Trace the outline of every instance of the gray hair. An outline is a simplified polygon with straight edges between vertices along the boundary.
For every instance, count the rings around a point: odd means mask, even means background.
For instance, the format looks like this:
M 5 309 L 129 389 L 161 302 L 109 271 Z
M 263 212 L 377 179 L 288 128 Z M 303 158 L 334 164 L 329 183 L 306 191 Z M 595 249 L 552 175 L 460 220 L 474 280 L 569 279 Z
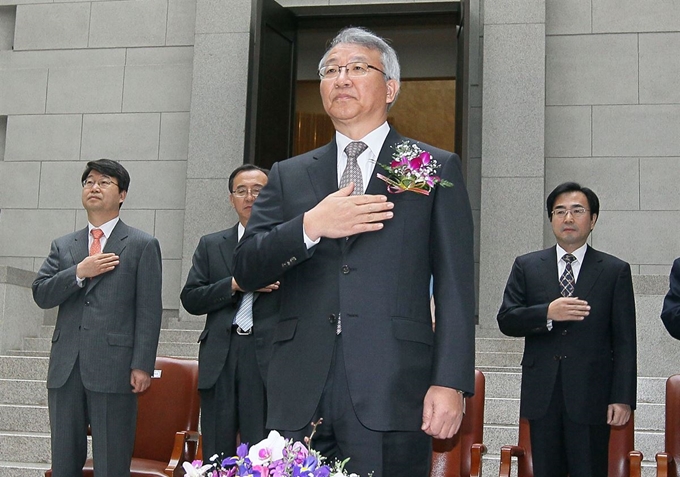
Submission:
M 398 57 L 396 51 L 388 44 L 386 40 L 378 36 L 370 30 L 360 27 L 349 27 L 340 31 L 336 36 L 329 44 L 325 53 L 319 63 L 319 70 L 324 66 L 331 50 L 336 46 L 340 44 L 355 44 L 373 50 L 378 50 L 381 54 L 381 60 L 386 80 L 394 79 L 398 84 L 400 81 L 400 67 Z M 390 104 L 390 108 L 396 101 L 396 95 L 394 101 Z

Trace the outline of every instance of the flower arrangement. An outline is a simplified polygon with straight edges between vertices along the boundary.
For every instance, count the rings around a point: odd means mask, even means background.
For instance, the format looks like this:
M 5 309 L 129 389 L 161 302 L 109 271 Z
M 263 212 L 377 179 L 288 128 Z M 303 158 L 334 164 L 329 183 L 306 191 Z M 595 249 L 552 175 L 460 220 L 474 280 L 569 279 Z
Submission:
M 312 434 L 304 439 L 305 443 L 286 439 L 274 430 L 269 433 L 268 437 L 251 447 L 244 443 L 237 448 L 236 455 L 229 457 L 215 455 L 210 458 L 209 463 L 205 464 L 201 461 L 183 462 L 186 477 L 339 477 L 360 477 L 355 474 L 348 474 L 344 468 L 349 458 L 341 462 L 336 461 L 332 466 L 324 463 L 326 458 L 311 447 L 311 440 L 321 420 L 312 424 Z
M 388 184 L 387 189 L 389 193 L 398 193 L 410 191 L 429 196 L 430 191 L 437 185 L 444 187 L 452 187 L 452 183 L 439 177 L 437 173 L 439 165 L 429 152 L 423 150 L 416 144 L 405 140 L 394 146 L 393 159 L 389 165 L 380 164 L 389 174 L 389 178 L 379 173 L 376 176 Z

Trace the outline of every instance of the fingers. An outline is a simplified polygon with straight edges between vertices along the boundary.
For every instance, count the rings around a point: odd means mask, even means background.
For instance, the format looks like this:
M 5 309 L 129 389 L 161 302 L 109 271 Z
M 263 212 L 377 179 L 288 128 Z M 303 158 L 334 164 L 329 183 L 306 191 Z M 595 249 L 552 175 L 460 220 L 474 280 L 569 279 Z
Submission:
M 262 293 L 270 293 L 273 291 L 278 290 L 280 285 L 280 280 L 265 287 L 264 287 L 257 290 L 255 291 Z

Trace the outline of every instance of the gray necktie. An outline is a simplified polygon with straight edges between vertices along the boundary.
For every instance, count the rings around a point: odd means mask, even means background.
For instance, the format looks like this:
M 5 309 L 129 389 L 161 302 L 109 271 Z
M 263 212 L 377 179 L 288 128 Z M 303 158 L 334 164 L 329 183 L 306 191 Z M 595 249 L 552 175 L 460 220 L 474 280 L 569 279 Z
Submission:
M 570 254 L 565 254 L 562 258 L 566 263 L 565 269 L 560 278 L 560 283 L 561 295 L 564 297 L 570 297 L 573 295 L 574 291 L 575 278 L 573 272 L 571 263 L 577 258 Z
M 364 191 L 362 173 L 357 161 L 358 156 L 365 151 L 368 146 L 362 142 L 359 141 L 348 144 L 344 151 L 348 158 L 346 167 L 341 177 L 339 184 L 339 188 L 346 187 L 350 182 L 354 182 L 354 189 L 351 195 L 362 195 Z
M 243 294 L 240 306 L 235 316 L 233 323 L 237 325 L 245 332 L 249 331 L 253 325 L 253 314 L 252 310 L 254 294 L 252 292 L 248 292 Z

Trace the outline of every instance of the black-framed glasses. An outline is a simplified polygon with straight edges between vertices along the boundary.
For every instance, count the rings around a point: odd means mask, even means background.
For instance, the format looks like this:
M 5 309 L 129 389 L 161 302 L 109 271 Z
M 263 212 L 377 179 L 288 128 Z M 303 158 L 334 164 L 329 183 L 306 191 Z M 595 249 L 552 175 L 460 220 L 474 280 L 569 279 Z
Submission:
M 95 184 L 101 189 L 106 189 L 113 185 L 119 186 L 118 184 L 110 179 L 104 178 L 97 180 L 91 179 L 93 178 L 89 178 L 82 181 L 82 187 L 85 189 L 89 189 L 94 188 Z
M 254 198 L 258 197 L 263 187 L 255 187 L 249 189 L 244 187 L 235 189 L 232 193 L 235 197 L 240 198 L 245 198 L 249 194 Z
M 553 210 L 552 212 L 552 216 L 562 219 L 566 218 L 567 214 L 571 213 L 572 217 L 577 218 L 584 216 L 589 210 L 584 207 L 578 206 L 580 207 L 575 207 L 571 209 L 562 208 Z
M 368 74 L 369 68 L 375 70 L 386 76 L 384 72 L 378 68 L 363 62 L 350 62 L 343 66 L 331 64 L 321 67 L 318 72 L 321 79 L 334 79 L 339 76 L 343 67 L 346 71 L 348 76 L 351 78 L 366 76 Z

